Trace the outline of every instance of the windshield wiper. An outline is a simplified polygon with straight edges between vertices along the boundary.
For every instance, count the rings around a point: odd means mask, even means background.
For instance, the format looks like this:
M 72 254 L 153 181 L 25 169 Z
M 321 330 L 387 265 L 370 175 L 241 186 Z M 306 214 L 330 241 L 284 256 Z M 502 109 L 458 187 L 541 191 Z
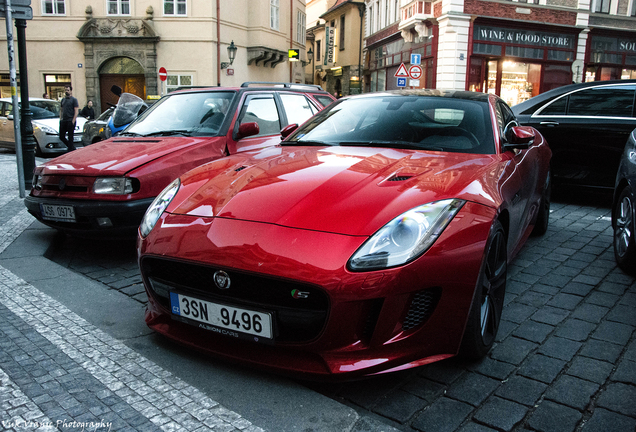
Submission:
M 298 140 L 300 141 L 285 141 L 281 142 L 281 146 L 331 146 L 335 145 L 334 143 L 330 143 L 318 141 L 302 141 Z
M 160 131 L 149 133 L 142 136 L 144 136 L 148 137 L 153 136 L 169 136 L 178 135 L 187 136 L 191 136 L 191 131 L 187 130 L 167 130 L 165 131 Z
M 131 132 L 124 132 L 117 135 L 120 136 L 142 136 L 142 135 L 137 133 Z

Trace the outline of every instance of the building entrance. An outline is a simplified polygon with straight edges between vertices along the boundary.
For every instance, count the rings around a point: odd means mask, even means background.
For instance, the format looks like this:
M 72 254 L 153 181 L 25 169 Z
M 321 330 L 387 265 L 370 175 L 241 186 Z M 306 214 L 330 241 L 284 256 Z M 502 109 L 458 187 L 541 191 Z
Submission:
M 101 113 L 118 102 L 118 97 L 111 92 L 111 87 L 115 85 L 119 86 L 125 92 L 133 94 L 145 100 L 146 98 L 146 86 L 143 68 L 139 63 L 132 59 L 124 57 L 118 57 L 110 60 L 105 63 L 100 70 L 100 89 Z

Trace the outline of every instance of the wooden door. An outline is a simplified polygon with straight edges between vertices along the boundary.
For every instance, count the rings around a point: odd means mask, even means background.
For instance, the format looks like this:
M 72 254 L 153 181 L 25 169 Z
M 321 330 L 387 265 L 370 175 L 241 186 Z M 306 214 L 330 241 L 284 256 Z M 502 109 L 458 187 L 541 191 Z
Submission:
M 115 85 L 119 86 L 125 92 L 133 94 L 145 100 L 146 98 L 146 93 L 145 78 L 143 74 L 139 75 L 109 74 L 102 74 L 100 77 L 100 89 L 101 111 L 102 113 L 111 106 L 115 106 L 119 98 L 118 96 L 111 92 L 111 87 Z

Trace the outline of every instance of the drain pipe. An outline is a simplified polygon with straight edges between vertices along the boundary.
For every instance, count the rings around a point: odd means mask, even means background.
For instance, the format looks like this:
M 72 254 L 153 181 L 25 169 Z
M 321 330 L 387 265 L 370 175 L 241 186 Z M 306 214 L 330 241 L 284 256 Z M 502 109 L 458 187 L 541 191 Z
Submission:
M 290 0 L 290 49 L 293 49 L 293 12 L 294 0 Z M 289 61 L 288 61 L 290 68 L 290 77 L 289 82 L 292 83 L 293 81 L 293 62 Z
M 220 0 L 216 0 L 216 18 L 217 24 L 216 22 L 217 30 L 217 86 L 221 87 L 221 77 L 220 79 L 221 74 L 220 41 Z

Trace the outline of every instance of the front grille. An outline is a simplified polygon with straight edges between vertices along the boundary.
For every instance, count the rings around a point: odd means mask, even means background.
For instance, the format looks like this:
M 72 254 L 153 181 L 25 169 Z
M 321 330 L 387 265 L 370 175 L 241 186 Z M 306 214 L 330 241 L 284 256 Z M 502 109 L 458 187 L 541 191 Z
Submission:
M 418 291 L 413 298 L 410 305 L 409 310 L 402 324 L 402 330 L 405 331 L 415 328 L 425 323 L 432 314 L 436 307 L 441 296 L 441 288 L 436 287 Z
M 169 309 L 169 290 L 205 300 L 231 304 L 240 307 L 251 308 L 273 312 L 275 338 L 277 342 L 288 342 L 292 343 L 306 342 L 317 338 L 325 326 L 329 307 L 329 302 L 326 293 L 318 287 L 280 279 L 203 265 L 151 257 L 142 259 L 141 272 L 150 283 L 154 296 L 164 308 Z M 229 276 L 231 283 L 229 289 L 220 289 L 215 285 L 213 277 L 218 270 L 224 270 Z M 293 292 L 301 291 L 304 298 L 294 298 Z

